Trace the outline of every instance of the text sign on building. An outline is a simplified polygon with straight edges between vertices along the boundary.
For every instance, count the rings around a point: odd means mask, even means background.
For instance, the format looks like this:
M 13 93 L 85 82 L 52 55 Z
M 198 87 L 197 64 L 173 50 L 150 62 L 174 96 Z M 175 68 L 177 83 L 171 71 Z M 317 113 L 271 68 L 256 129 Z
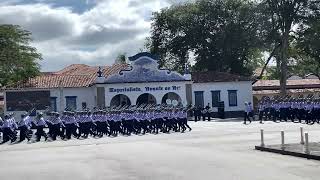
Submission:
M 181 90 L 181 86 L 159 86 L 155 87 L 146 87 L 142 88 L 138 87 L 134 87 L 118 88 L 109 88 L 109 92 L 112 93 L 118 93 L 135 92 L 147 92 L 164 91 L 177 91 Z

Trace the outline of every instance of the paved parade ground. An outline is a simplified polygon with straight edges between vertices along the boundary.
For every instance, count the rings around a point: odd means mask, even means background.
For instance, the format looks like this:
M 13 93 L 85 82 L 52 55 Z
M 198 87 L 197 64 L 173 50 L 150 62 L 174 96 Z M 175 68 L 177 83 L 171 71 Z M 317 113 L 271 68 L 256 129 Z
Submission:
M 260 144 L 260 128 L 265 130 L 265 144 L 280 144 L 280 131 L 285 130 L 286 143 L 296 143 L 300 141 L 299 127 L 304 126 L 305 132 L 309 132 L 310 142 L 320 142 L 320 125 L 316 124 L 312 126 L 290 123 L 275 123 L 269 122 L 262 124 L 255 122 L 249 125 L 244 125 L 240 122 L 229 120 L 232 122 L 189 122 L 194 131 L 183 133 L 178 133 L 124 137 L 123 136 L 112 138 L 105 137 L 100 139 L 93 138 L 82 140 L 73 139 L 68 141 L 42 142 L 29 144 L 25 142 L 13 145 L 5 144 L 0 146 L 0 180 L 56 180 L 61 179 L 94 180 L 116 179 L 121 180 L 169 180 L 173 179 L 182 180 L 203 180 L 207 179 L 228 180 L 234 179 L 241 180 L 281 180 L 286 179 L 295 180 L 320 179 L 320 161 L 310 160 L 254 150 L 254 146 Z

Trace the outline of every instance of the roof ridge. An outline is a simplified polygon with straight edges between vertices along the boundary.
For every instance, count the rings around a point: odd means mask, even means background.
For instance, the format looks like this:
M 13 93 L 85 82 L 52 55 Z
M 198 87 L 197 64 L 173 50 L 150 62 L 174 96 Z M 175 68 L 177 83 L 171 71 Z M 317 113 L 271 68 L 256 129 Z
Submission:
M 51 77 L 56 76 L 58 77 L 59 75 L 60 77 L 65 76 L 90 76 L 93 74 L 44 74 L 34 77 L 30 78 L 32 79 L 35 78 L 48 77 L 53 76 Z

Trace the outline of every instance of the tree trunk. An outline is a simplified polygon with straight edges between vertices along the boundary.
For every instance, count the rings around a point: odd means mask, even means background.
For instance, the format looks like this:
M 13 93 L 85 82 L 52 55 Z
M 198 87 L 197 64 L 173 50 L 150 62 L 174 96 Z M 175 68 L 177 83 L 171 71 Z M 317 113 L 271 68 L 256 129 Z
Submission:
M 287 27 L 284 32 L 282 37 L 282 41 L 280 53 L 280 71 L 281 69 L 280 78 L 280 93 L 282 96 L 286 95 L 286 91 L 287 73 L 288 67 L 287 65 L 288 61 L 288 57 L 289 39 L 290 26 L 291 27 L 290 25 L 288 29 Z
M 281 55 L 282 47 L 281 45 L 280 49 L 279 53 L 280 52 L 276 58 L 276 78 L 279 78 L 280 80 L 281 69 L 280 71 L 281 61 Z
M 274 58 L 274 56 L 278 50 L 281 45 L 280 43 L 279 45 L 275 46 L 275 47 L 269 56 L 264 66 L 263 67 L 261 72 L 257 79 L 262 79 L 264 72 L 266 69 L 269 63 L 272 58 L 273 56 Z
M 287 92 L 286 93 L 287 87 L 286 88 L 287 84 L 288 64 L 288 60 L 289 42 L 289 35 L 291 27 L 292 21 L 288 21 L 283 24 L 285 24 L 284 27 L 281 40 L 280 55 L 280 71 L 281 69 L 280 78 L 280 94 L 284 96 Z

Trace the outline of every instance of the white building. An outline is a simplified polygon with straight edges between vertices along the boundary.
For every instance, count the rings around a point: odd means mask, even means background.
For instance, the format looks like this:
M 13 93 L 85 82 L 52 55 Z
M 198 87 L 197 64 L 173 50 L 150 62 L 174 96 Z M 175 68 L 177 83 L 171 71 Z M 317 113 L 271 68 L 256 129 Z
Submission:
M 190 74 L 182 75 L 178 73 L 164 69 L 159 69 L 157 60 L 150 53 L 141 53 L 129 58 L 131 64 L 116 64 L 112 66 L 105 66 L 101 68 L 78 64 L 72 65 L 60 71 L 52 73 L 45 73 L 27 81 L 5 89 L 4 97 L 5 105 L 5 112 L 15 112 L 16 115 L 34 108 L 38 110 L 44 110 L 49 107 L 55 111 L 62 111 L 66 109 L 79 110 L 86 108 L 102 107 L 124 105 L 138 105 L 142 103 L 146 103 L 161 104 L 175 101 L 185 106 L 190 104 L 194 104 L 198 106 L 206 106 L 208 103 L 216 107 L 220 101 L 224 102 L 226 116 L 238 116 L 242 115 L 244 102 L 252 100 L 252 94 L 251 81 L 244 78 L 226 73 L 206 72 L 192 74 L 192 79 Z
M 243 115 L 244 108 L 244 102 L 252 102 L 252 82 L 247 78 L 227 73 L 219 72 L 197 72 L 192 74 L 193 86 L 192 84 L 193 97 L 193 101 L 195 105 L 205 106 L 209 104 L 210 107 L 216 108 L 219 106 L 219 102 L 223 102 L 225 110 L 226 117 L 239 117 Z

